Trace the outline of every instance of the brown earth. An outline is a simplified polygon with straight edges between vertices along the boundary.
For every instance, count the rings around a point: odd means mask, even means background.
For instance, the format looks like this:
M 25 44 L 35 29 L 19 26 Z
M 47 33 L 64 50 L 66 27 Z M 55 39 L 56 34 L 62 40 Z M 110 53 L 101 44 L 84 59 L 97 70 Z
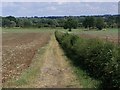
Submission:
M 43 46 L 47 43 L 48 43 L 50 37 L 50 33 L 3 33 L 2 42 L 2 83 L 6 82 L 8 80 L 13 78 L 17 78 L 22 72 L 24 70 L 30 66 L 32 60 L 38 49 L 39 48 Z

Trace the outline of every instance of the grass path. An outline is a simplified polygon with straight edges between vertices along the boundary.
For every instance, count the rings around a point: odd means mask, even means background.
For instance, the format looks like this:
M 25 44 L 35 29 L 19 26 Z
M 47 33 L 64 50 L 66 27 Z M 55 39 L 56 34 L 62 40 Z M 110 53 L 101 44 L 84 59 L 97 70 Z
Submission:
M 28 77 L 27 78 L 25 77 L 20 80 L 19 80 L 21 84 L 21 80 L 22 81 L 30 81 L 26 83 L 28 84 L 22 84 L 20 86 L 18 85 L 14 85 L 11 87 L 33 88 L 67 88 L 65 87 L 70 88 L 82 88 L 82 87 L 76 77 L 76 75 L 75 75 L 73 70 L 69 62 L 64 54 L 64 53 L 60 47 L 57 41 L 56 40 L 54 35 L 52 35 L 48 45 L 44 47 L 45 49 L 45 51 L 44 52 L 37 55 L 38 59 L 36 64 L 35 65 L 33 64 L 32 68 L 33 70 L 30 69 L 30 74 L 26 74 L 24 75 Z M 33 69 L 34 70 L 38 70 L 34 72 L 37 74 L 35 77 L 32 75 L 32 71 L 34 73 Z M 30 76 L 31 75 L 33 76 Z
M 46 48 L 47 48 L 43 56 L 43 64 L 40 70 L 40 75 L 38 75 L 38 77 L 32 85 L 31 87 L 44 88 L 44 87 L 47 88 L 45 87 L 54 88 L 52 87 L 58 88 L 73 87 L 81 87 L 81 86 L 79 82 L 76 78 L 72 69 L 70 66 L 69 62 L 68 62 L 66 57 L 65 57 L 63 52 L 59 46 L 58 42 L 56 40 L 54 34 L 51 38 L 51 40 L 49 44 Z
M 82 86 L 77 78 L 71 65 L 70 64 L 69 60 L 67 58 L 64 54 L 63 50 L 60 47 L 56 39 L 54 34 L 52 34 L 49 43 L 45 46 L 39 49 L 38 53 L 35 56 L 32 62 L 30 67 L 23 72 L 21 76 L 17 79 L 12 79 L 5 83 L 3 87 L 7 87 L 14 88 L 12 87 L 25 88 L 63 88 L 67 87 L 72 88 L 82 88 Z

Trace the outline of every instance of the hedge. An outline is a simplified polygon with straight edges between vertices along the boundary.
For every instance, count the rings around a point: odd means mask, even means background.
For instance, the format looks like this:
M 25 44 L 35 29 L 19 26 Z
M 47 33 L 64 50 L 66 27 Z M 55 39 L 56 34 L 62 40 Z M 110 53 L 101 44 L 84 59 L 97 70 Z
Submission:
M 120 47 L 109 42 L 105 42 L 101 40 L 97 39 L 87 39 L 79 37 L 78 36 L 66 33 L 64 33 L 56 31 L 55 34 L 56 39 L 64 50 L 67 56 L 68 56 L 75 66 L 79 66 L 81 68 L 85 69 L 88 73 L 89 75 L 102 81 L 102 87 L 105 88 L 120 88 L 120 56 Z

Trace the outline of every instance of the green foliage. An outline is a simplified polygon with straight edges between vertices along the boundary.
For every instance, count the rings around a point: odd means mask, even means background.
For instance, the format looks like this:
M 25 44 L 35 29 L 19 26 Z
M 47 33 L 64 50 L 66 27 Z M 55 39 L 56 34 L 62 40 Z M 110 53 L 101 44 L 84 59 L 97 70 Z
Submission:
M 119 27 L 119 15 L 104 15 L 102 16 L 62 16 L 64 17 L 60 16 L 59 18 L 59 16 L 43 17 L 36 17 L 38 16 L 32 17 L 15 17 L 13 16 L 1 17 L 2 19 L 2 26 L 4 27 L 8 27 L 12 26 L 10 24 L 11 22 L 9 21 L 14 21 L 16 23 L 16 27 L 38 27 L 36 28 L 45 27 L 54 27 L 52 28 L 59 27 L 64 27 L 66 29 L 68 28 L 70 32 L 72 28 L 76 29 L 78 27 L 83 27 L 91 29 L 94 28 L 98 28 L 100 30 L 104 27 L 106 26 L 108 28 L 114 28 Z M 103 24 L 104 22 L 105 26 Z
M 10 23 L 11 23 L 9 19 L 2 19 L 2 26 L 5 27 L 10 27 Z
M 120 55 L 119 57 L 120 51 L 120 47 L 118 46 L 113 45 L 113 44 L 108 42 L 104 42 L 100 40 L 96 39 L 84 39 L 74 35 L 68 34 L 64 34 L 59 32 L 55 32 L 55 34 L 56 38 L 62 47 L 65 51 L 67 56 L 71 58 L 72 61 L 75 66 L 78 66 L 86 70 L 86 73 L 87 71 L 89 75 L 100 80 L 102 80 L 103 88 L 114 88 L 112 87 L 120 88 Z
M 64 25 L 64 29 L 69 29 L 70 32 L 72 28 L 76 29 L 78 24 L 76 20 L 75 20 L 71 17 L 70 17 L 66 20 L 68 21 L 65 21 Z
M 13 21 L 10 21 L 10 27 L 15 27 L 16 25 L 17 24 Z
M 103 18 L 98 18 L 96 21 L 96 27 L 100 30 L 102 30 L 105 25 L 104 20 Z
M 13 16 L 7 16 L 6 19 L 8 19 L 8 20 L 16 22 L 16 18 Z
M 0 15 L 0 27 L 2 27 L 2 17 Z
M 95 27 L 95 18 L 93 17 L 86 17 L 83 23 L 83 26 L 86 28 L 90 28 L 88 29 L 93 28 Z
M 25 18 L 23 23 L 24 27 L 32 27 L 32 22 L 30 20 L 26 19 Z

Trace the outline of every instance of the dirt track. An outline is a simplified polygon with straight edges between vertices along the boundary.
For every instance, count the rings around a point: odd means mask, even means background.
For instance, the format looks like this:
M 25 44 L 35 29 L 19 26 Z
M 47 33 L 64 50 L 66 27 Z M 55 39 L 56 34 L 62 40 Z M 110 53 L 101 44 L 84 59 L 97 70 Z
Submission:
M 70 66 L 69 62 L 68 62 L 66 57 L 64 56 L 63 52 L 59 46 L 57 41 L 56 40 L 54 36 L 52 36 L 51 40 L 48 46 L 47 47 L 46 51 L 43 56 L 43 60 L 44 60 L 42 68 L 40 69 L 40 73 L 41 72 L 39 76 L 36 80 L 35 82 L 37 82 L 33 84 L 32 87 L 42 88 L 46 88 L 46 87 L 50 88 L 54 88 L 52 87 L 57 88 L 55 87 L 59 88 L 72 87 L 81 87 L 80 83 L 79 82 L 76 78 L 71 67 Z

